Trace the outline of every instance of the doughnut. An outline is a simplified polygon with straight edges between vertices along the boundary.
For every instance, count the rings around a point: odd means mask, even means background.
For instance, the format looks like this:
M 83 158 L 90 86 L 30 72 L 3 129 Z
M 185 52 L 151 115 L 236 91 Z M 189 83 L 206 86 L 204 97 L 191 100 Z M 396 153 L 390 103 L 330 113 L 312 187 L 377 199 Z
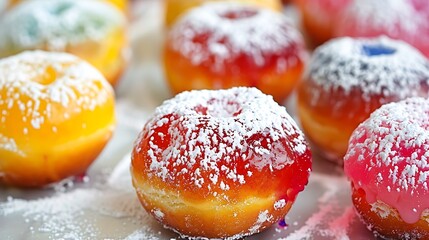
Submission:
M 174 93 L 197 89 L 225 89 L 238 86 L 257 87 L 264 93 L 272 95 L 276 101 L 281 102 L 287 97 L 301 77 L 307 57 L 303 39 L 300 33 L 290 25 L 288 19 L 281 14 L 269 10 L 231 3 L 214 3 L 201 6 L 190 11 L 185 15 L 170 29 L 164 49 L 164 64 L 167 81 Z
M 128 0 L 102 0 L 109 3 L 113 5 L 123 12 L 127 12 L 128 10 Z M 18 4 L 22 2 L 24 1 L 23 0 L 0 0 L 0 4 L 1 6 L 2 2 L 3 1 L 5 5 L 9 8 L 14 7 Z M 24 0 L 25 3 L 25 1 L 29 1 L 28 0 Z M 82 1 L 86 1 L 88 0 L 84 0 Z M 96 0 L 94 1 L 98 1 L 100 0 Z
M 245 4 L 249 4 L 254 5 L 260 7 L 268 8 L 279 12 L 283 9 L 280 0 L 185 0 L 187 1 L 179 0 L 165 0 L 165 9 L 166 25 L 169 27 L 173 25 L 181 15 L 190 9 L 209 2 L 235 2 Z
M 0 184 L 22 187 L 42 187 L 69 177 L 82 174 L 95 159 L 110 138 L 115 125 L 114 108 L 114 94 L 112 88 L 101 74 L 93 67 L 84 61 L 70 54 L 38 51 L 30 51 L 0 60 Z
M 353 0 L 294 0 L 294 1 L 301 16 L 302 22 L 303 27 L 311 42 L 313 46 L 318 46 L 329 40 L 334 37 L 335 30 L 337 25 L 341 18 L 341 14 L 346 8 Z
M 418 49 L 427 57 L 429 57 L 429 14 L 428 1 L 416 0 L 388 0 L 384 1 L 362 0 L 357 1 L 353 1 L 343 13 L 343 19 L 337 25 L 335 36 L 368 37 L 372 37 L 384 35 L 394 39 L 398 39 L 406 42 Z
M 342 164 L 342 159 L 347 149 L 348 141 L 354 129 L 362 122 L 367 119 L 372 112 L 383 104 L 413 96 L 429 97 L 429 62 L 423 55 L 406 43 L 385 37 L 356 39 L 345 37 L 332 40 L 317 48 L 310 61 L 309 66 L 304 78 L 297 90 L 297 111 L 304 131 L 309 140 L 313 143 L 314 149 L 327 159 Z
M 429 165 L 427 160 L 429 156 L 429 100 L 415 97 L 398 102 L 387 104 L 377 110 L 353 132 L 347 153 L 344 159 L 344 170 L 352 185 L 352 199 L 357 212 L 363 221 L 376 235 L 386 239 L 429 239 Z
M 311 167 L 311 153 L 303 135 L 285 109 L 257 89 L 240 87 L 226 90 L 196 90 L 179 94 L 175 98 L 166 101 L 156 109 L 154 116 L 148 121 L 135 143 L 132 154 L 131 172 L 134 187 L 144 208 L 167 228 L 173 229 L 181 235 L 196 239 L 205 238 L 221 238 L 236 239 L 262 231 L 285 216 L 295 200 L 298 193 L 302 191 L 307 183 Z
M 26 50 L 40 50 L 66 52 L 73 54 L 87 61 L 98 69 L 112 85 L 116 84 L 125 66 L 126 60 L 124 55 L 127 44 L 125 28 L 126 22 L 124 15 L 111 5 L 100 1 L 47 0 L 40 0 L 36 1 L 26 1 L 6 13 L 0 20 L 0 58 L 14 55 Z

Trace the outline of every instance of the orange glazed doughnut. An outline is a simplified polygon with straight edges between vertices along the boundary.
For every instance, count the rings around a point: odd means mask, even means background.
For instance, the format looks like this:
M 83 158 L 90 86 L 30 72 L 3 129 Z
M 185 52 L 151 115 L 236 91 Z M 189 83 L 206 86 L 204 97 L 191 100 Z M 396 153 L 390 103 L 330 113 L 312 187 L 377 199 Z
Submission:
M 268 8 L 280 12 L 282 9 L 282 3 L 278 0 L 185 0 L 187 1 L 179 0 L 165 0 L 166 20 L 166 25 L 169 26 L 173 25 L 180 16 L 191 8 L 196 7 L 205 3 L 214 2 L 235 2 L 243 4 L 249 4 L 254 5 L 260 7 Z
M 307 183 L 311 166 L 311 154 L 303 135 L 284 108 L 275 103 L 272 98 L 253 88 L 234 88 L 227 90 L 206 90 L 185 92 L 166 102 L 157 109 L 155 114 L 146 124 L 133 149 L 131 170 L 134 187 L 144 208 L 166 227 L 191 238 L 221 238 L 236 239 L 262 231 L 285 216 L 295 200 L 298 193 L 302 191 Z
M 127 49 L 126 30 L 126 20 L 123 14 L 116 8 L 101 1 L 76 0 L 39 0 L 35 1 L 25 1 L 9 11 L 0 19 L 0 58 L 14 55 L 26 50 L 41 50 L 71 53 L 87 61 L 98 69 L 112 85 L 116 84 L 126 64 L 125 50 Z
M 185 15 L 174 25 L 169 33 L 164 53 L 164 62 L 167 80 L 173 92 L 178 93 L 186 90 L 201 89 L 224 89 L 236 86 L 258 87 L 264 93 L 272 95 L 276 101 L 281 102 L 288 96 L 300 78 L 303 70 L 306 53 L 302 36 L 297 30 L 290 25 L 288 19 L 281 14 L 268 10 L 240 4 L 224 3 L 213 3 L 201 6 L 190 11 Z
M 115 125 L 114 108 L 114 94 L 112 88 L 101 74 L 87 63 L 69 54 L 35 51 L 37 52 L 27 52 L 11 57 L 0 60 L 0 182 L 9 185 L 28 187 L 38 187 L 61 180 L 68 177 L 84 173 L 88 167 L 95 159 L 110 138 Z
M 421 98 L 411 98 L 404 101 L 385 105 L 376 111 L 353 132 L 347 153 L 344 160 L 344 167 L 345 173 L 352 182 L 353 202 L 358 214 L 371 231 L 385 239 L 429 239 L 429 166 L 428 162 L 429 154 L 429 100 Z
M 316 50 L 310 61 L 308 70 L 306 75 L 298 88 L 298 114 L 304 131 L 317 150 L 326 158 L 342 164 L 342 159 L 347 149 L 349 139 L 354 129 L 369 116 L 372 112 L 383 104 L 413 96 L 429 97 L 429 62 L 425 57 L 412 47 L 403 42 L 389 39 L 384 37 L 369 39 L 363 39 L 341 38 L 332 40 L 323 45 Z

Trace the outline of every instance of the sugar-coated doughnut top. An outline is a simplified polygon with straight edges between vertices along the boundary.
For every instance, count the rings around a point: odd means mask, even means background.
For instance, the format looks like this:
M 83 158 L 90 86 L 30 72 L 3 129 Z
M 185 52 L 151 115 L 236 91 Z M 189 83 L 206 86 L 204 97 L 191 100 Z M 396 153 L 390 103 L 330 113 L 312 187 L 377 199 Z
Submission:
M 173 41 L 172 48 L 180 53 L 191 61 L 195 65 L 200 65 L 213 58 L 213 69 L 219 71 L 224 68 L 228 61 L 243 55 L 251 58 L 257 66 L 263 66 L 265 63 L 265 57 L 269 55 L 275 55 L 285 51 L 291 51 L 291 58 L 295 58 L 300 55 L 303 50 L 303 40 L 301 34 L 290 25 L 290 21 L 282 14 L 267 9 L 257 8 L 252 6 L 236 3 L 209 3 L 188 12 L 174 25 L 170 33 L 170 39 Z
M 6 121 L 9 109 L 14 111 L 19 110 L 27 119 L 31 124 L 34 129 L 39 129 L 44 121 L 45 116 L 49 117 L 52 112 L 59 111 L 52 106 L 57 105 L 67 108 L 72 104 L 79 107 L 78 109 L 69 109 L 72 111 L 91 110 L 103 103 L 111 96 L 112 90 L 109 84 L 99 72 L 94 67 L 72 55 L 64 53 L 58 53 L 38 51 L 26 52 L 0 60 L 0 108 L 4 109 L 0 116 L 0 124 Z
M 284 108 L 278 105 L 273 99 L 254 88 L 234 88 L 227 90 L 210 91 L 208 90 L 185 92 L 157 107 L 154 117 L 147 123 L 138 143 L 143 138 L 149 138 L 149 148 L 148 152 L 150 164 L 148 171 L 167 182 L 175 182 L 186 181 L 185 185 L 191 186 L 198 189 L 204 186 L 213 190 L 210 194 L 217 195 L 216 189 L 227 191 L 234 187 L 229 184 L 243 185 L 257 171 L 263 171 L 274 172 L 295 164 L 295 159 L 310 153 L 308 147 L 302 134 Z M 300 183 L 295 186 L 300 192 L 306 183 L 311 164 L 311 157 L 302 163 L 306 172 L 299 176 L 292 176 Z M 185 173 L 188 177 L 183 180 Z
M 401 102 L 388 104 L 375 111 L 371 116 L 354 131 L 350 140 L 349 148 L 344 160 L 345 172 L 356 188 L 361 188 L 365 191 L 367 200 L 371 203 L 380 200 L 397 209 L 404 222 L 413 223 L 419 220 L 423 211 L 429 208 L 429 162 L 429 100 L 421 98 L 410 98 Z
M 44 50 L 60 51 L 64 50 L 69 45 L 81 43 L 87 41 L 100 41 L 113 29 L 125 24 L 125 17 L 113 6 L 100 1 L 52 0 L 39 0 L 37 1 L 26 1 L 9 11 L 5 15 L 0 21 L 0 57 L 4 51 L 10 51 L 14 52 L 18 50 L 39 48 L 43 47 Z
M 353 20 L 357 27 L 363 31 L 367 28 L 376 29 L 382 29 L 384 33 L 390 36 L 398 36 L 398 34 L 414 34 L 418 33 L 420 24 L 427 22 L 425 18 L 413 5 L 411 0 L 386 0 L 382 1 L 366 0 L 360 0 L 356 1 L 352 1 L 346 12 L 346 18 L 349 12 L 354 16 Z
M 402 99 L 408 96 L 418 95 L 422 85 L 429 86 L 429 61 L 419 52 L 404 42 L 393 40 L 386 37 L 372 38 L 363 38 L 355 39 L 346 37 L 332 40 L 319 47 L 315 52 L 309 64 L 308 78 L 326 91 L 341 89 L 349 94 L 352 90 L 360 89 L 365 100 L 372 95 L 381 95 L 386 97 L 395 96 Z

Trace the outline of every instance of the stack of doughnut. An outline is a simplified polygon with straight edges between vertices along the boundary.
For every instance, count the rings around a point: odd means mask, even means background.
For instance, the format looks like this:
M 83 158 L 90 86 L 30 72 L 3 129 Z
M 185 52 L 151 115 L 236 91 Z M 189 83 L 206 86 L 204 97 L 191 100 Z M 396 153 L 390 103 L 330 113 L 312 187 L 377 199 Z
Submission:
M 115 125 L 114 104 L 114 96 L 113 89 L 101 74 L 93 67 L 86 62 L 70 54 L 37 51 L 22 53 L 18 55 L 0 60 L 0 183 L 14 186 L 27 187 L 40 187 L 73 176 L 83 174 L 89 166 L 96 158 L 110 138 Z
M 276 101 L 281 102 L 289 95 L 301 77 L 304 67 L 305 60 L 307 56 L 303 39 L 299 31 L 295 29 L 284 15 L 266 9 L 235 3 L 212 3 L 195 8 L 182 17 L 171 29 L 166 42 L 164 52 L 164 63 L 167 81 L 174 93 L 196 89 L 225 89 L 236 86 L 256 87 L 265 93 L 273 96 Z
M 362 122 L 369 117 L 370 113 L 384 104 L 414 96 L 429 97 L 429 61 L 417 50 L 403 42 L 390 39 L 386 37 L 353 39 L 345 37 L 332 40 L 316 49 L 310 61 L 307 73 L 298 88 L 297 110 L 304 131 L 317 150 L 326 158 L 342 163 L 342 158 L 346 152 L 349 138 L 353 130 Z
M 260 7 L 271 9 L 277 11 L 282 11 L 282 5 L 280 0 L 185 0 L 187 1 L 179 0 L 165 0 L 165 10 L 166 24 L 168 27 L 173 25 L 181 15 L 193 8 L 210 2 L 235 2 L 244 4 L 248 4 Z
M 0 57 L 11 56 L 26 50 L 39 50 L 69 52 L 87 61 L 98 69 L 112 85 L 116 84 L 125 66 L 126 60 L 124 54 L 127 46 L 126 33 L 126 20 L 123 13 L 113 6 L 101 1 L 48 0 L 38 0 L 36 1 L 25 1 L 9 11 L 0 19 Z
M 136 142 L 133 150 L 131 171 L 133 183 L 143 207 L 161 223 L 182 235 L 194 238 L 220 238 L 237 239 L 259 232 L 284 218 L 295 200 L 298 193 L 305 188 L 311 169 L 311 154 L 303 135 L 285 109 L 281 107 L 270 97 L 253 88 L 233 88 L 228 90 L 205 90 L 185 92 L 163 103 L 147 123 Z
M 400 102 L 388 104 L 375 111 L 371 116 L 354 131 L 350 141 L 350 146 L 344 160 L 344 170 L 351 182 L 353 194 L 352 199 L 358 214 L 372 232 L 385 239 L 429 239 L 429 233 L 429 166 L 428 162 L 429 154 L 429 99 L 413 98 Z

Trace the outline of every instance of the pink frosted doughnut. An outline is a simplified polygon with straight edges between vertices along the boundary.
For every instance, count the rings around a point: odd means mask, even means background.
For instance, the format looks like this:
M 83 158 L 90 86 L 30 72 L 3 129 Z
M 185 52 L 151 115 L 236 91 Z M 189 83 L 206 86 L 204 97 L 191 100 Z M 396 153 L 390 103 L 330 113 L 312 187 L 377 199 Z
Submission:
M 344 160 L 344 171 L 352 183 L 353 195 L 353 202 L 359 214 L 370 230 L 383 237 L 387 238 L 404 239 L 429 238 L 429 162 L 429 100 L 421 98 L 410 98 L 400 102 L 384 105 L 373 113 L 370 118 L 363 123 L 354 131 L 349 144 L 349 148 Z

